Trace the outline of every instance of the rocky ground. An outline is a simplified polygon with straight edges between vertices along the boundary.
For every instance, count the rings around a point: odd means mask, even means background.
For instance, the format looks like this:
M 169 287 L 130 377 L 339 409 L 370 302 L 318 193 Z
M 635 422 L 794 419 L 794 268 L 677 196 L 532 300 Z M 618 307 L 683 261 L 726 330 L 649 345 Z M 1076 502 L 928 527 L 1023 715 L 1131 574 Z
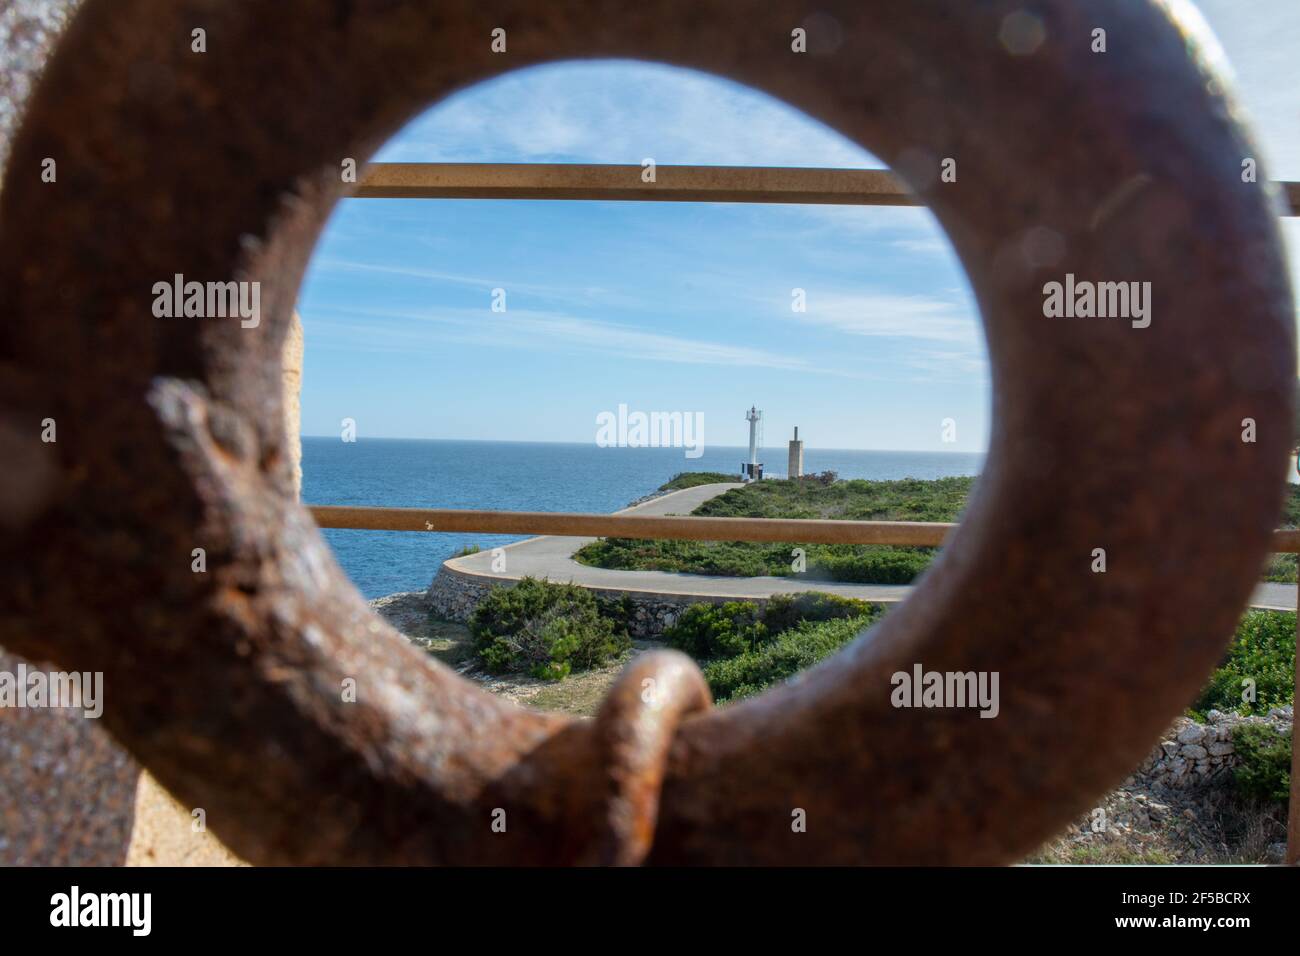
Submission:
M 1176 720 L 1142 765 L 1116 790 L 1030 859 L 1035 863 L 1281 863 L 1285 852 L 1286 821 L 1282 806 L 1246 800 L 1231 787 L 1234 758 L 1233 729 L 1242 724 L 1263 723 L 1280 732 L 1292 724 L 1292 707 L 1272 709 L 1266 717 L 1246 717 L 1212 710 L 1203 724 L 1184 717 Z
M 1126 785 L 1106 796 L 1095 809 L 1081 817 L 1063 834 L 1032 855 L 1026 862 L 1056 864 L 1221 864 L 1282 863 L 1285 850 L 1286 820 L 1279 807 L 1253 804 L 1236 796 L 1226 779 L 1196 789 L 1174 790 L 1131 778 Z

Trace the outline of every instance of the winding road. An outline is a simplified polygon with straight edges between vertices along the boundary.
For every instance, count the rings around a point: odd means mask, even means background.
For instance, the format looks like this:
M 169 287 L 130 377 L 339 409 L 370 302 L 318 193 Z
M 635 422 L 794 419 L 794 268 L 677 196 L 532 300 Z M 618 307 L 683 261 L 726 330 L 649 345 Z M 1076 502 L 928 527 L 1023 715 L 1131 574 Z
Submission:
M 505 546 L 506 568 L 500 572 L 492 571 L 493 551 L 486 551 L 447 560 L 443 565 L 456 572 L 498 580 L 516 580 L 528 576 L 601 589 L 720 599 L 752 599 L 813 589 L 871 602 L 888 603 L 904 601 L 913 586 L 844 583 L 813 580 L 803 577 L 727 577 L 655 571 L 614 570 L 590 567 L 574 561 L 572 554 L 595 538 L 581 537 L 540 536 Z M 689 515 L 697 506 L 733 488 L 742 487 L 741 483 L 714 483 L 672 492 L 623 510 L 618 514 L 665 515 Z M 1252 597 L 1251 607 L 1294 612 L 1298 603 L 1296 584 L 1260 583 Z

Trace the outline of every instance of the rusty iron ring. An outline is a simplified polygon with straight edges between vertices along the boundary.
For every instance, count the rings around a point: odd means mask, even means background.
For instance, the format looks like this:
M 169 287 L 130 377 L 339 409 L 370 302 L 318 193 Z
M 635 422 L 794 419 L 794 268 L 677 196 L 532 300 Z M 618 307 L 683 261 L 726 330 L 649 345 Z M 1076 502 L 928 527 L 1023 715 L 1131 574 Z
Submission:
M 233 849 L 254 863 L 650 862 L 655 863 L 994 863 L 1016 860 L 1131 769 L 1212 668 L 1256 579 L 1278 511 L 1289 440 L 1293 311 L 1268 186 L 1241 183 L 1241 158 L 1256 156 L 1200 40 L 1160 5 L 1129 0 L 951 3 L 929 0 L 760 4 L 739 18 L 724 0 L 636 3 L 560 0 L 547 3 L 258 0 L 87 0 L 50 61 L 14 146 L 0 207 L 0 299 L 8 313 L 0 345 L 0 424 L 26 442 L 16 464 L 24 492 L 0 504 L 5 553 L 3 646 L 73 668 L 105 671 L 109 729 Z M 291 494 L 279 399 L 279 349 L 314 240 L 343 187 L 340 161 L 364 157 L 428 104 L 467 84 L 531 63 L 598 56 L 655 59 L 728 77 L 772 94 L 839 130 L 893 165 L 930 205 L 968 271 L 983 317 L 994 377 L 994 426 L 987 465 L 962 527 L 911 599 L 833 660 L 752 702 L 707 713 L 699 675 L 674 655 L 637 664 L 594 723 L 523 711 L 477 690 L 405 644 L 370 613 Z M 152 285 L 177 273 L 204 281 L 237 278 L 262 282 L 262 324 L 152 318 Z M 1043 318 L 1042 285 L 1070 271 L 1083 280 L 1152 282 L 1153 323 Z M 891 674 L 919 663 L 928 670 L 1000 672 L 1000 715 L 890 707 Z M 632 684 L 649 674 L 665 686 L 653 713 Z M 791 53 L 791 29 L 810 26 L 807 55 Z M 58 185 L 39 184 L 42 158 L 58 159 Z M 57 444 L 36 440 L 44 417 L 58 420 Z M 1109 53 L 1090 53 L 1093 27 L 1108 29 Z M 359 680 L 358 703 L 340 703 L 344 678 Z M 957 183 L 935 176 L 944 157 L 957 159 Z M 508 54 L 490 52 L 495 27 L 508 30 Z M 208 573 L 191 573 L 192 548 L 207 550 Z M 207 30 L 207 53 L 190 52 L 193 28 Z M 1106 549 L 1108 572 L 1090 573 L 1093 549 Z M 1255 419 L 1258 441 L 1241 442 L 1242 419 Z

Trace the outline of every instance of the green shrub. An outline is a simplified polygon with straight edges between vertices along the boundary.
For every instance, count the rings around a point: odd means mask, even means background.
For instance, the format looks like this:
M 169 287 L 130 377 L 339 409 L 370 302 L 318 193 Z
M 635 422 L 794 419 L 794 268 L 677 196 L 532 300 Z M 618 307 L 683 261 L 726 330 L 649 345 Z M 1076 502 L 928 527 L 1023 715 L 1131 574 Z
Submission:
M 809 555 L 809 569 L 813 574 L 842 582 L 893 584 L 910 584 L 929 566 L 938 551 L 932 548 L 910 548 L 886 546 L 856 546 L 849 553 L 818 549 Z
M 1300 527 L 1300 484 L 1287 482 L 1281 525 L 1284 528 L 1295 528 Z M 1300 419 L 1296 419 L 1296 425 L 1300 429 Z
M 1241 763 L 1234 769 L 1234 784 L 1244 795 L 1261 800 L 1286 804 L 1290 795 L 1291 732 L 1281 733 L 1265 724 L 1243 724 L 1236 727 L 1233 734 L 1235 751 Z
M 664 630 L 664 638 L 669 645 L 686 653 L 699 660 L 730 657 L 748 650 L 766 639 L 768 632 L 762 621 L 758 605 L 752 602 L 736 601 L 718 605 L 702 602 L 686 607 L 674 624 Z
M 637 605 L 627 593 L 616 598 L 595 595 L 596 606 L 599 614 L 610 621 L 613 626 L 615 634 L 625 636 L 630 642 L 630 631 L 635 616 Z
M 817 622 L 850 617 L 858 617 L 868 613 L 871 607 L 867 602 L 824 592 L 810 591 L 786 595 L 773 595 L 763 611 L 763 623 L 770 634 L 778 635 L 797 626 L 803 621 Z
M 825 470 L 819 473 L 811 473 L 800 476 L 797 480 L 817 483 L 828 487 L 834 484 L 838 479 L 838 473 L 832 470 Z
M 753 695 L 774 684 L 783 681 L 830 655 L 852 639 L 883 613 L 879 606 L 872 606 L 870 612 L 861 616 L 816 622 L 804 622 L 762 645 L 727 659 L 711 662 L 702 669 L 717 702 L 733 701 Z
M 492 673 L 523 672 L 546 679 L 561 679 L 572 670 L 598 666 L 625 650 L 630 644 L 625 631 L 620 633 L 610 619 L 601 615 L 595 600 L 589 591 L 571 584 L 558 584 L 526 577 L 512 587 L 499 587 L 492 590 L 475 611 L 469 625 L 474 651 L 484 666 Z
M 1292 612 L 1250 610 L 1243 616 L 1222 662 L 1192 707 L 1193 714 L 1200 716 L 1212 709 L 1237 712 L 1242 714 L 1265 713 L 1271 708 L 1293 703 L 1295 679 L 1296 615 Z M 1243 680 L 1249 678 L 1255 682 L 1255 701 L 1243 701 Z

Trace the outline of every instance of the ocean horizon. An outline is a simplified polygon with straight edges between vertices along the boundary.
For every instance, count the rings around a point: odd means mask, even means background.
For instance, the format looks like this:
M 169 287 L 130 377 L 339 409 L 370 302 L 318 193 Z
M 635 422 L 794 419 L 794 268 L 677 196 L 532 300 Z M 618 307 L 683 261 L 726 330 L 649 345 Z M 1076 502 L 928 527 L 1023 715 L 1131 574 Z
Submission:
M 302 501 L 311 505 L 335 505 L 555 511 L 612 512 L 650 494 L 679 472 L 714 471 L 737 475 L 748 446 L 707 446 L 699 458 L 686 458 L 682 448 L 601 448 L 592 443 L 535 442 L 457 439 L 364 438 L 345 443 L 338 437 L 304 436 Z M 495 547 L 529 537 L 467 533 L 322 530 L 343 570 L 367 599 L 427 588 L 441 563 L 466 546 Z M 979 474 L 985 453 L 804 448 L 804 473 L 835 471 L 840 477 L 879 480 L 922 479 Z M 788 450 L 783 446 L 764 448 L 759 456 L 771 477 L 785 477 Z

